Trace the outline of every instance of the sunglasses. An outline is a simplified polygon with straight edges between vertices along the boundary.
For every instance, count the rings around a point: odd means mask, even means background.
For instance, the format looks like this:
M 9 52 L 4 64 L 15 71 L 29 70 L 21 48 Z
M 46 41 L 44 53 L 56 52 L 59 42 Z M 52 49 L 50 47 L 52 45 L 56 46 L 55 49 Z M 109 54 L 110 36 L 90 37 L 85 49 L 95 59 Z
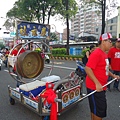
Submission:
M 104 40 L 105 42 L 108 41 L 110 43 L 112 43 L 112 41 L 108 39 L 109 40 Z

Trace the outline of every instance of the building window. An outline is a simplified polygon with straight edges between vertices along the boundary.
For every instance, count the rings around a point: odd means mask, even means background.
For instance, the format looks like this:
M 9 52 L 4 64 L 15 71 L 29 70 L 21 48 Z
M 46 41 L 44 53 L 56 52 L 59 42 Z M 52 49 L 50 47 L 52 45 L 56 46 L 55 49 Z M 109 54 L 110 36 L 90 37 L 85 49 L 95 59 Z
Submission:
M 96 32 L 98 32 L 98 28 L 96 28 Z
M 113 23 L 113 19 L 111 19 L 111 23 Z
M 110 26 L 110 30 L 112 30 L 112 26 Z

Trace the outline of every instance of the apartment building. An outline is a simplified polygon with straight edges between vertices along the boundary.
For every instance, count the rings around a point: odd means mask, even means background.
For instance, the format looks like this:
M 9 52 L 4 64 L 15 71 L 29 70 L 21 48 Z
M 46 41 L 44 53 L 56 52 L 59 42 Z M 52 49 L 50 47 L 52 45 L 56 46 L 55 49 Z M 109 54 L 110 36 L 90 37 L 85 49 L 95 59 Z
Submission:
M 117 26 L 118 20 L 118 16 L 116 16 L 110 19 L 107 19 L 106 22 L 105 28 L 105 32 L 108 32 L 112 34 L 112 36 L 117 37 Z M 96 26 L 95 29 L 95 33 L 99 35 L 100 37 L 101 31 L 102 26 L 100 25 L 101 26 Z
M 70 34 L 73 35 L 78 36 L 80 32 L 80 11 L 78 11 L 76 15 L 74 15 L 76 16 L 71 19 L 71 27 Z
M 79 9 L 76 15 L 76 16 L 71 19 L 71 34 L 77 36 L 82 32 L 85 32 L 94 34 L 94 33 L 96 34 L 95 30 L 96 26 L 100 26 L 102 23 L 101 24 L 102 19 L 101 6 L 95 3 L 90 3 L 88 4 L 87 4 L 83 6 L 79 6 Z
M 106 27 L 105 31 L 108 32 L 109 32 L 113 35 L 111 36 L 116 36 L 117 38 L 117 22 L 118 18 L 117 20 L 118 16 L 117 16 L 115 17 L 114 17 L 106 21 Z

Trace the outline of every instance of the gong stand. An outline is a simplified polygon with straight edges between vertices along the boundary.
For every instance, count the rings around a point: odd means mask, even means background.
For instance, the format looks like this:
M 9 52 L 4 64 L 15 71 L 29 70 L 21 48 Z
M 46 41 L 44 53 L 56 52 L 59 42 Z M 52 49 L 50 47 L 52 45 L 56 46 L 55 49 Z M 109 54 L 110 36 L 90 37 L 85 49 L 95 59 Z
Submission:
M 41 46 L 45 46 L 46 47 L 48 51 L 50 56 L 52 56 L 52 55 L 51 51 L 49 47 L 46 43 L 42 41 L 38 42 L 34 42 L 34 40 L 26 40 L 25 43 L 24 42 L 22 46 L 19 50 L 16 57 L 15 64 L 15 66 L 16 70 L 14 75 L 13 70 L 13 69 L 10 65 L 8 60 L 8 69 L 10 74 L 14 80 L 24 83 L 26 83 L 30 81 L 31 80 L 35 80 L 39 77 L 40 77 L 41 74 L 45 67 L 44 62 L 44 57 L 43 59 L 40 53 L 43 51 L 39 52 L 37 52 L 29 49 L 31 49 L 31 44 L 40 49 L 41 49 Z M 51 60 L 52 64 L 50 68 L 49 66 L 49 71 L 48 75 L 50 75 L 53 69 L 53 60 Z M 21 44 L 20 42 L 19 44 L 15 45 L 11 50 L 9 54 L 10 56 L 12 52 L 12 51 L 17 48 L 17 46 Z M 23 48 L 24 50 L 26 46 L 27 47 L 28 45 L 28 49 L 24 51 L 26 52 L 20 53 Z M 44 54 L 46 54 L 45 52 Z

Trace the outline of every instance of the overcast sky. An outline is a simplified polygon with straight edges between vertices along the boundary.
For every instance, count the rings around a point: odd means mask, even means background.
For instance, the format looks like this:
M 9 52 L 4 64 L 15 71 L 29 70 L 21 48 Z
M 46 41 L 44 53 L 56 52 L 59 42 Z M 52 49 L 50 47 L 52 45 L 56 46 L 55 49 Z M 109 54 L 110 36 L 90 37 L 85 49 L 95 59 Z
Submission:
M 6 14 L 8 11 L 9 10 L 13 7 L 13 4 L 16 3 L 14 2 L 18 0 L 0 0 L 0 27 L 4 24 L 5 20 L 6 19 L 2 19 L 5 18 L 6 16 Z M 63 28 L 66 28 L 66 26 L 63 26 L 61 22 L 57 20 L 57 21 L 53 19 L 51 19 L 50 22 L 50 24 L 54 24 L 56 26 L 56 30 L 59 32 L 63 32 Z M 117 1 L 120 3 L 120 0 Z M 116 14 L 118 13 L 114 14 L 114 15 L 118 15 Z M 3 18 L 1 18 L 2 16 Z M 119 3 L 119 5 L 120 5 L 120 4 Z M 117 11 L 116 10 L 116 12 L 117 12 Z

